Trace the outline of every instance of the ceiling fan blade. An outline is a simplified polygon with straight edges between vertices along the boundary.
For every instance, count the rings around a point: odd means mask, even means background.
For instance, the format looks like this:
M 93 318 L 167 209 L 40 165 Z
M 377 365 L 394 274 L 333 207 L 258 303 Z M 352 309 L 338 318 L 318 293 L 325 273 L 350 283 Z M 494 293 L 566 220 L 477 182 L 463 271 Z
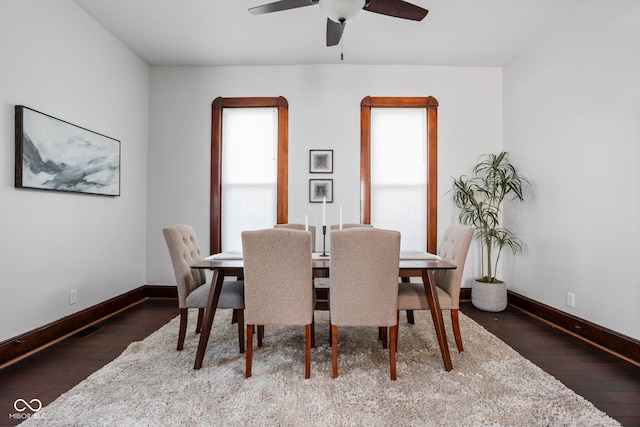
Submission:
M 345 27 L 345 22 L 338 23 L 332 20 L 327 18 L 327 22 L 326 41 L 327 46 L 334 46 L 339 44 Z
M 389 16 L 417 21 L 421 21 L 427 14 L 428 10 L 402 0 L 371 0 L 362 9 L 372 12 Z
M 281 0 L 275 2 L 254 7 L 247 10 L 253 15 L 269 13 L 286 10 L 318 4 L 318 0 Z

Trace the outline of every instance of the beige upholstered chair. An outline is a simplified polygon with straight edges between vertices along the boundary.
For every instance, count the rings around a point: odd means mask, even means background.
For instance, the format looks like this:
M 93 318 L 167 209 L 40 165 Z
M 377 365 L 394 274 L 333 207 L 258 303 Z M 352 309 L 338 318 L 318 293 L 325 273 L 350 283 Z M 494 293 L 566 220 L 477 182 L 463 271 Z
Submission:
M 349 223 L 348 223 L 344 224 L 342 224 L 342 229 L 346 229 L 364 227 L 372 227 L 372 225 L 370 224 Z M 338 224 L 332 224 L 331 226 L 331 230 L 338 230 L 340 229 L 340 225 Z
M 330 305 L 333 378 L 338 377 L 338 327 L 355 326 L 391 327 L 390 351 L 390 375 L 392 380 L 396 380 L 396 353 L 398 277 L 400 244 L 400 235 L 398 231 L 376 229 L 369 226 L 331 231 L 331 292 Z
M 287 223 L 285 224 L 277 224 L 273 227 L 278 228 L 284 228 L 298 230 L 305 230 L 305 225 L 297 223 Z M 310 231 L 312 236 L 312 252 L 316 251 L 316 227 L 312 225 L 308 225 L 308 231 Z
M 316 288 L 323 288 L 330 289 L 330 278 L 322 278 L 316 282 Z M 370 224 L 348 223 L 342 225 L 342 229 L 358 228 L 362 227 L 366 227 L 370 228 L 373 226 Z M 330 226 L 330 230 L 340 230 L 340 224 L 333 224 Z
M 246 378 L 251 377 L 252 361 L 252 338 L 254 325 L 304 325 L 306 330 L 305 351 L 305 378 L 310 378 L 310 355 L 313 338 L 313 320 L 315 300 L 312 279 L 312 260 L 311 247 L 312 237 L 310 232 L 279 228 L 242 232 L 245 288 L 245 318 L 247 325 Z
M 437 270 L 434 274 L 437 290 L 438 299 L 441 309 L 450 310 L 454 333 L 458 351 L 463 351 L 463 347 L 458 316 L 459 310 L 459 301 L 461 282 L 468 250 L 473 236 L 473 229 L 462 225 L 450 226 L 445 232 L 438 255 L 445 260 L 457 265 L 456 270 Z M 408 283 L 404 282 L 399 284 L 398 310 L 429 310 L 423 283 Z
M 315 278 L 315 285 L 316 289 L 321 289 L 326 295 L 326 301 L 328 301 L 330 286 L 330 278 L 325 277 Z M 373 227 L 369 224 L 347 223 L 349 224 L 343 224 L 341 228 L 346 229 L 364 227 Z M 337 224 L 333 224 L 330 226 L 330 230 L 339 230 L 341 225 Z
M 188 308 L 199 308 L 196 332 L 200 332 L 202 319 L 209 295 L 210 284 L 207 284 L 205 270 L 190 268 L 191 265 L 201 261 L 201 254 L 196 236 L 193 228 L 187 225 L 176 225 L 162 229 L 172 262 L 176 280 L 180 313 L 180 323 L 177 350 L 182 350 L 186 333 L 188 314 Z M 238 321 L 238 332 L 240 353 L 244 353 L 244 322 L 243 318 L 244 300 L 244 286 L 242 281 L 225 281 L 221 293 L 217 308 L 224 309 L 233 309 Z
M 278 228 L 284 228 L 298 230 L 305 230 L 305 225 L 297 223 L 287 223 L 285 224 L 277 224 L 273 227 Z M 322 278 L 317 279 L 312 279 L 312 283 L 316 286 L 314 287 L 324 289 L 326 290 L 321 292 L 328 292 L 328 285 L 324 282 L 329 279 Z M 308 224 L 308 231 L 310 231 L 312 236 L 312 252 L 316 252 L 316 227 Z M 259 329 L 259 333 L 258 342 L 261 346 L 261 329 Z M 322 301 L 326 301 L 326 297 L 322 296 L 321 299 Z M 312 344 L 315 346 L 315 343 Z

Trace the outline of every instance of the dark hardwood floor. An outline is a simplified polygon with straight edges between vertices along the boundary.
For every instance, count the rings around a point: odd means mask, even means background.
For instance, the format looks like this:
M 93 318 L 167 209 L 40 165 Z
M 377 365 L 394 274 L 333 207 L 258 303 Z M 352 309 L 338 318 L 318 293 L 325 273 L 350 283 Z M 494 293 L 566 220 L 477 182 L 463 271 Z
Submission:
M 498 313 L 481 312 L 465 302 L 462 307 L 462 311 L 508 344 L 517 351 L 570 388 L 590 401 L 597 407 L 619 421 L 625 426 L 640 426 L 640 367 L 609 354 L 526 314 L 510 306 L 504 312 Z M 117 357 L 131 342 L 143 339 L 178 314 L 176 300 L 149 299 L 101 322 L 87 334 L 80 334 L 66 339 L 21 361 L 0 370 L 0 426 L 10 426 L 18 424 L 21 420 L 16 419 L 14 403 L 17 399 L 38 399 L 45 405 L 51 402 L 95 371 Z
M 14 408 L 15 399 L 23 399 L 28 402 L 35 398 L 40 400 L 43 406 L 48 404 L 121 354 L 131 342 L 140 341 L 178 315 L 177 301 L 171 300 L 154 299 L 144 301 L 99 323 L 93 328 L 86 330 L 87 335 L 80 333 L 59 342 L 27 358 L 0 370 L 0 426 L 14 426 L 23 420 L 16 419 L 17 412 Z
M 625 426 L 640 426 L 640 367 L 617 357 L 532 316 L 512 306 L 499 313 L 489 313 L 475 309 L 469 301 L 461 305 L 462 312 L 487 329 L 525 357 L 568 387 L 591 402 L 598 408 Z

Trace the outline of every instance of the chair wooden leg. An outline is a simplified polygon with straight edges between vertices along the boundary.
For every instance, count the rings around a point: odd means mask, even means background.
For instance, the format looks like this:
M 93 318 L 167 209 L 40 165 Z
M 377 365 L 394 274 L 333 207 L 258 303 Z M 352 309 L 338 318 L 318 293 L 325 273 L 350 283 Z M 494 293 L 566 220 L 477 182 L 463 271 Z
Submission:
M 196 333 L 198 333 L 198 335 L 201 331 L 202 322 L 204 314 L 204 308 L 199 308 L 198 310 L 198 314 L 196 328 Z
M 413 310 L 406 310 L 406 312 L 407 320 L 408 324 L 415 324 L 414 314 Z
M 398 344 L 399 326 L 400 310 L 398 310 L 396 320 L 397 320 L 398 330 L 396 334 L 395 343 L 396 350 L 397 352 Z
M 461 335 L 459 320 L 459 309 L 451 309 L 451 315 L 452 323 L 454 334 L 455 339 L 458 350 L 460 352 L 464 351 L 463 346 Z
M 258 328 L 258 339 L 257 337 L 258 343 L 258 347 L 262 347 L 263 343 L 264 331 L 264 325 L 258 325 L 257 330 Z
M 337 379 L 338 375 L 338 329 L 336 325 L 331 325 L 331 329 L 332 351 L 332 377 Z
M 315 318 L 313 315 L 312 319 L 311 328 L 311 347 L 314 348 L 316 347 L 315 334 Z
M 391 380 L 396 380 L 396 347 L 398 331 L 398 325 L 390 327 L 390 374 Z
M 385 349 L 387 348 L 387 328 L 385 327 L 379 327 L 379 340 L 383 341 L 382 342 L 382 348 Z
M 247 378 L 251 377 L 252 361 L 252 353 L 253 347 L 252 343 L 253 335 L 253 325 L 247 324 L 247 330 L 246 353 L 246 373 L 245 377 Z
M 240 353 L 245 353 L 244 330 L 244 309 L 237 309 L 233 312 L 236 313 L 236 317 L 238 330 L 239 348 Z
M 232 317 L 231 322 L 233 324 L 238 322 L 237 315 L 237 313 L 235 309 L 234 309 L 232 313 Z
M 409 324 L 413 324 L 415 323 L 413 310 L 406 310 L 407 321 Z M 401 277 L 401 281 L 404 283 L 408 283 L 410 282 L 410 278 L 408 277 Z
M 305 326 L 305 332 L 306 337 L 305 342 L 305 379 L 310 379 L 311 359 L 312 333 L 313 326 L 310 324 Z
M 183 349 L 184 342 L 186 334 L 188 315 L 188 308 L 180 308 L 180 320 L 178 340 L 177 346 L 177 350 L 180 351 Z

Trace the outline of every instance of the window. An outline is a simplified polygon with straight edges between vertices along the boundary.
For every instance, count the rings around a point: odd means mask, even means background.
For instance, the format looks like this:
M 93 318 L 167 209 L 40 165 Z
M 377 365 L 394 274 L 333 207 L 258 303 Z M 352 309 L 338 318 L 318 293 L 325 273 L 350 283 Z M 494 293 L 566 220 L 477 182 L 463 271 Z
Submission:
M 426 116 L 422 108 L 372 108 L 371 116 L 371 222 L 380 228 L 395 229 L 402 233 L 401 245 L 403 250 L 426 250 L 426 194 L 427 174 L 425 146 Z
M 402 233 L 402 249 L 415 250 L 426 250 L 434 254 L 437 250 L 437 101 L 433 98 L 389 98 L 365 97 L 361 104 L 361 223 L 374 223 L 377 227 L 397 229 Z
M 215 253 L 227 250 L 241 249 L 240 231 L 248 229 L 267 228 L 274 224 L 287 222 L 288 152 L 288 105 L 286 99 L 280 98 L 217 98 L 212 105 L 211 176 L 211 201 L 210 252 Z

